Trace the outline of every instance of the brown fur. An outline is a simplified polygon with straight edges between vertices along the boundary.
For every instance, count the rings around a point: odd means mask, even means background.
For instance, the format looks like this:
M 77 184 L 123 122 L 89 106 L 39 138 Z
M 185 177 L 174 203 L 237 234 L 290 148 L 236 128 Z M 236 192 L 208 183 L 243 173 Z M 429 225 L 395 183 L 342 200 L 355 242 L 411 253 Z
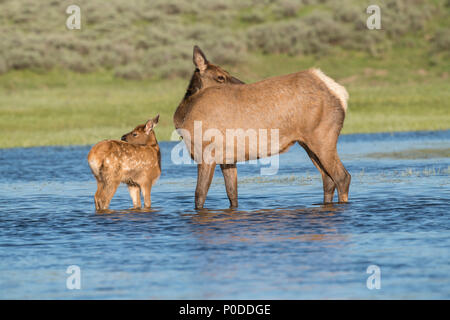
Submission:
M 145 208 L 151 207 L 151 188 L 161 174 L 161 158 L 159 146 L 153 129 L 159 119 L 159 115 L 145 124 L 138 126 L 132 131 L 122 136 L 121 141 L 113 140 L 105 140 L 93 146 L 88 155 L 88 163 L 97 181 L 97 191 L 95 195 L 95 204 L 96 210 L 106 210 L 120 183 L 126 183 L 135 208 L 140 208 L 141 204 L 140 193 L 142 192 Z
M 337 186 L 340 202 L 348 202 L 348 192 L 351 177 L 339 159 L 336 148 L 337 141 L 345 119 L 345 108 L 340 99 L 317 75 L 317 70 L 308 70 L 271 78 L 251 84 L 244 84 L 231 79 L 236 79 L 219 67 L 209 63 L 199 48 L 194 47 L 194 63 L 197 68 L 193 77 L 197 89 L 186 95 L 173 116 L 176 129 L 183 129 L 190 133 L 183 138 L 194 159 L 194 131 L 194 121 L 201 121 L 203 130 L 214 128 L 220 131 L 225 138 L 227 129 L 279 129 L 279 148 L 267 154 L 271 155 L 287 151 L 291 145 L 297 142 L 305 148 L 313 163 L 322 174 L 324 194 L 324 202 L 331 202 Z M 203 207 L 216 164 L 220 164 L 224 174 L 227 193 L 232 207 L 237 205 L 237 173 L 235 163 L 239 161 L 251 160 L 250 151 L 251 146 L 247 145 L 243 158 L 228 159 L 225 155 L 215 163 L 199 163 L 195 205 L 197 209 Z M 222 75 L 226 81 L 218 81 L 218 75 Z M 204 142 L 203 149 L 209 144 Z M 261 146 L 252 146 L 260 150 Z M 270 152 L 270 146 L 266 149 Z M 225 141 L 225 145 L 230 141 Z

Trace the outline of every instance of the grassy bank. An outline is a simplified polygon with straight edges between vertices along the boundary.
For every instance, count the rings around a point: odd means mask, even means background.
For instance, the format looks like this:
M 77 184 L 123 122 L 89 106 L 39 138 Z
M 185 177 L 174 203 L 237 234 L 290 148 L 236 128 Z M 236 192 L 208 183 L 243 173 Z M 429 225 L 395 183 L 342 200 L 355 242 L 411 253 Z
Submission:
M 366 26 L 368 1 L 360 0 L 207 0 L 139 0 L 121 1 L 81 0 L 77 2 L 81 11 L 81 30 L 67 30 L 65 23 L 68 16 L 65 11 L 71 1 L 0 0 L 0 148 L 50 145 L 91 144 L 106 138 L 116 138 L 157 113 L 162 116 L 157 131 L 160 140 L 168 140 L 173 130 L 172 116 L 183 95 L 193 69 L 191 60 L 193 44 L 200 45 L 211 61 L 223 66 L 235 76 L 247 82 L 314 67 L 318 67 L 347 87 L 350 94 L 349 107 L 343 133 L 450 129 L 450 54 L 450 2 L 446 0 L 395 0 L 373 1 L 381 7 L 382 30 L 369 30 Z
M 49 72 L 13 71 L 0 76 L 0 147 L 23 147 L 47 145 L 91 144 L 106 138 L 118 138 L 124 133 L 157 113 L 161 114 L 160 123 L 156 129 L 159 140 L 168 140 L 173 130 L 172 115 L 183 95 L 189 78 L 134 80 L 119 79 L 108 71 L 85 74 L 62 70 L 54 70 Z M 448 69 L 437 66 L 429 66 L 419 53 L 404 51 L 382 58 L 374 58 L 364 54 L 344 52 L 332 57 L 315 58 L 311 57 L 293 57 L 285 55 L 252 55 L 239 67 L 228 66 L 232 74 L 247 82 L 271 76 L 293 72 L 314 66 L 320 68 L 346 86 L 350 94 L 349 108 L 343 132 L 347 133 L 450 129 L 450 90 Z M 187 59 L 187 66 L 192 63 Z

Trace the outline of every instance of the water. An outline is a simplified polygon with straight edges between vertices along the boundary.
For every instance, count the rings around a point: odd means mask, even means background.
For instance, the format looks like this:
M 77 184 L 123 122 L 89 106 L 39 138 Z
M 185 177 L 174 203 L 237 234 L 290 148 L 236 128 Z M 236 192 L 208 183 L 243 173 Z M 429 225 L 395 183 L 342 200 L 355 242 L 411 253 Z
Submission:
M 280 157 L 280 170 L 276 176 L 259 176 L 260 166 L 245 164 L 239 165 L 239 210 L 229 210 L 221 173 L 217 169 L 206 203 L 209 210 L 197 211 L 193 210 L 196 169 L 194 165 L 177 166 L 170 162 L 170 151 L 175 143 L 161 143 L 163 175 L 152 191 L 152 211 L 133 212 L 126 187 L 120 187 L 111 204 L 112 214 L 95 214 L 93 201 L 96 185 L 86 162 L 89 147 L 50 147 L 0 150 L 0 298 L 49 299 L 131 298 L 138 299 L 309 299 L 315 298 L 412 299 L 450 298 L 450 225 L 448 217 L 450 200 L 450 131 L 432 132 L 341 136 L 338 148 L 343 162 L 353 177 L 350 192 L 350 203 L 322 206 L 322 186 L 319 174 L 302 149 L 297 145 Z M 66 289 L 67 267 L 75 264 L 81 268 L 81 290 Z M 366 285 L 368 265 L 377 265 L 381 270 L 381 289 L 369 290 Z

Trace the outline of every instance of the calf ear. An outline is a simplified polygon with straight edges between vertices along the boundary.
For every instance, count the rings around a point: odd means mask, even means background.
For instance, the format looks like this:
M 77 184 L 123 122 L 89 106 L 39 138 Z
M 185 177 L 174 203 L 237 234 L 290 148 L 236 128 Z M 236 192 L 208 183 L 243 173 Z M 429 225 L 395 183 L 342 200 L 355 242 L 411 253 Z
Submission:
M 155 118 L 148 120 L 145 126 L 145 128 L 144 130 L 146 134 L 149 134 L 152 129 L 156 126 L 159 121 L 159 113 Z
M 201 49 L 197 46 L 194 46 L 193 55 L 193 62 L 195 66 L 199 69 L 201 73 L 206 70 L 207 66 L 208 66 L 208 62 L 204 54 Z

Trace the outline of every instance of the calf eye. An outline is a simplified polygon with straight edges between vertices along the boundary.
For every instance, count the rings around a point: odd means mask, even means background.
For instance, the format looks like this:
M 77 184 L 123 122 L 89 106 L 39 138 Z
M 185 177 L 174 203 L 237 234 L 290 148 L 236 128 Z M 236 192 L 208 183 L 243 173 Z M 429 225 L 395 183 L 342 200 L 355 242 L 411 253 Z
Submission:
M 224 82 L 225 81 L 225 77 L 220 75 L 220 76 L 217 77 L 217 80 L 220 82 Z
M 136 137 L 137 135 L 137 133 L 133 133 L 133 136 Z

